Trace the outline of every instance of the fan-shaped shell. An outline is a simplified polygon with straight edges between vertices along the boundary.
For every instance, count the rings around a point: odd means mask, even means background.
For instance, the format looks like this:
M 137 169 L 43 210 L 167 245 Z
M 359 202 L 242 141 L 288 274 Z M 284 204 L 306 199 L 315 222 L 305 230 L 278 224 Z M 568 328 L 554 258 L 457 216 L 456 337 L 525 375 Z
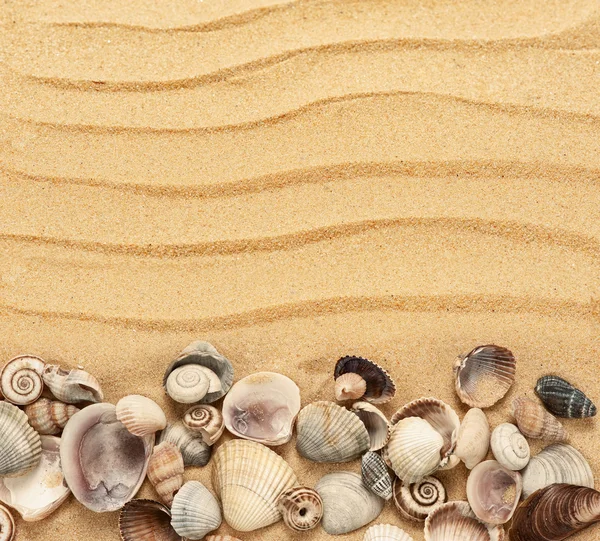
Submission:
M 28 418 L 31 425 L 39 434 L 48 435 L 54 435 L 60 433 L 70 418 L 80 409 L 72 405 L 65 404 L 59 401 L 55 401 L 45 398 L 40 398 L 33 403 L 26 406 L 24 411 Z
M 555 376 L 544 376 L 538 380 L 535 388 L 535 392 L 545 405 L 550 412 L 558 417 L 573 418 L 583 418 L 596 416 L 597 408 L 587 396 L 581 391 L 562 378 Z
M 127 428 L 132 434 L 142 437 L 156 432 L 165 428 L 167 423 L 166 417 L 160 406 L 152 400 L 144 396 L 138 395 L 129 395 L 117 401 L 116 410 L 116 416 Z
M 155 446 L 149 462 L 147 472 L 148 478 L 154 487 L 161 500 L 168 505 L 172 504 L 174 494 L 181 488 L 183 484 L 184 464 L 182 455 L 177 446 L 170 442 L 166 441 Z
M 530 450 L 528 442 L 516 426 L 510 423 L 502 423 L 496 427 L 492 433 L 490 442 L 493 454 L 497 461 L 505 467 L 512 470 L 518 471 L 523 469 L 528 463 L 530 459 Z
M 376 451 L 382 449 L 388 442 L 391 432 L 391 427 L 386 417 L 377 407 L 370 403 L 366 402 L 357 402 L 352 405 L 351 410 L 359 417 L 365 426 L 369 435 L 370 441 L 370 451 Z
M 271 525 L 282 518 L 277 506 L 278 500 L 282 492 L 297 485 L 297 479 L 292 469 L 280 456 L 261 444 L 247 440 L 231 440 L 220 446 L 213 459 L 212 484 L 221 501 L 226 522 L 234 529 L 243 532 L 253 531 Z
M 8 402 L 2 401 L 0 405 L 0 477 L 14 477 L 26 474 L 37 466 L 40 460 L 42 450 L 40 436 L 29 424 L 27 416 L 19 408 Z
M 66 370 L 56 365 L 46 365 L 43 374 L 43 381 L 57 399 L 68 404 L 72 404 L 82 402 L 102 402 L 104 398 L 100 385 L 97 379 L 86 371 L 78 369 L 74 369 Z
M 459 501 L 452 501 L 444 504 L 432 512 L 426 519 L 424 532 L 426 541 L 502 541 L 506 538 L 504 530 L 501 526 L 485 524 L 477 519 L 467 502 Z
M 388 524 L 377 524 L 368 528 L 363 538 L 363 541 L 412 541 L 414 539 L 401 529 L 396 526 Z
M 192 407 L 186 411 L 183 418 L 183 422 L 188 429 L 200 433 L 204 442 L 208 445 L 212 445 L 218 441 L 224 430 L 224 419 L 222 413 L 216 408 L 210 405 L 204 404 L 199 404 Z
M 122 541 L 185 541 L 181 536 L 177 534 L 171 525 L 171 514 L 168 508 L 160 503 L 151 500 L 141 499 L 134 499 L 124 505 L 120 512 L 119 521 L 119 528 Z
M 203 539 L 206 534 L 219 528 L 222 522 L 221 511 L 218 502 L 208 489 L 198 481 L 187 481 L 177 493 L 174 498 L 171 510 L 171 525 L 178 534 L 191 540 Z
M 22 355 L 14 358 L 7 362 L 0 374 L 0 389 L 6 400 L 17 405 L 25 405 L 30 404 L 39 398 L 43 391 L 44 385 L 42 378 L 42 374 L 45 366 L 45 361 L 39 357 L 28 355 Z
M 406 483 L 399 479 L 394 479 L 393 490 L 394 502 L 401 516 L 407 519 L 419 522 L 424 522 L 428 515 L 447 501 L 447 494 L 443 484 L 439 479 L 429 476 L 415 483 Z
M 459 457 L 465 464 L 468 469 L 471 469 L 483 460 L 486 456 L 488 452 L 490 440 L 490 427 L 485 413 L 480 408 L 471 408 L 464 417 L 459 430 L 455 451 L 455 455 Z
M 314 528 L 318 525 L 322 518 L 323 512 L 323 503 L 319 494 L 311 488 L 299 486 L 301 487 L 294 487 L 283 492 L 279 498 L 278 503 L 278 508 L 287 527 L 294 531 L 306 531 Z
M 322 528 L 330 535 L 340 535 L 354 531 L 376 519 L 383 509 L 384 501 L 375 495 L 364 486 L 360 476 L 354 473 L 341 471 L 325 475 L 318 482 L 315 489 L 320 495 L 323 501 L 323 509 Z
M 182 421 L 178 421 L 168 425 L 161 433 L 159 439 L 159 443 L 166 441 L 173 443 L 178 447 L 182 455 L 185 466 L 205 466 L 209 462 L 212 452 L 212 447 L 206 444 L 203 440 L 202 435 L 187 428 Z
M 15 537 L 15 532 L 16 530 L 14 520 L 9 510 L 3 506 L 0 505 L 0 541 L 12 541 Z
M 386 500 L 392 499 L 392 479 L 388 471 L 387 465 L 379 454 L 369 451 L 362 456 L 361 463 L 361 471 L 363 482 L 374 494 Z
M 562 442 L 567 441 L 568 435 L 563 425 L 540 404 L 526 397 L 518 397 L 513 400 L 512 407 L 513 415 L 519 428 L 523 435 L 535 439 L 544 439 L 555 442 Z
M 355 459 L 368 450 L 370 445 L 369 435 L 365 426 L 358 416 L 342 407 L 330 402 L 320 401 L 308 405 L 301 410 L 297 419 L 297 450 L 304 457 L 317 462 L 345 462 Z
M 334 378 L 336 381 L 336 396 L 337 400 L 357 399 L 361 398 L 366 401 L 374 403 L 385 403 L 392 399 L 395 394 L 396 389 L 395 384 L 390 375 L 382 368 L 374 362 L 364 358 L 351 356 L 346 356 L 338 360 L 334 372 Z M 357 389 L 363 389 L 363 385 L 354 375 L 349 377 L 350 373 L 360 376 L 364 382 L 364 391 L 362 395 L 357 395 Z M 346 389 L 345 381 L 349 387 Z

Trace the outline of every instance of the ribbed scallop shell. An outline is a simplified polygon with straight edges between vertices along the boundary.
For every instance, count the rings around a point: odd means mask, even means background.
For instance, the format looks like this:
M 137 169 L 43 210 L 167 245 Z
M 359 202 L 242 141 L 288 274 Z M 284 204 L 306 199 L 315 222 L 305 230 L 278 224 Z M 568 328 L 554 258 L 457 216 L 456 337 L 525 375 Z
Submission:
M 401 516 L 407 519 L 419 522 L 424 522 L 428 515 L 447 501 L 447 494 L 443 484 L 439 479 L 429 476 L 415 483 L 406 483 L 398 479 L 394 479 L 393 490 L 394 503 Z
M 0 505 L 0 541 L 12 541 L 15 537 L 15 532 L 16 530 L 14 520 L 9 510 L 3 506 Z
M 57 399 L 68 404 L 72 404 L 82 402 L 102 402 L 104 398 L 100 385 L 97 379 L 86 371 L 78 369 L 72 369 L 66 370 L 56 365 L 46 365 L 43 374 L 43 381 Z
M 544 376 L 538 380 L 535 388 L 535 392 L 545 405 L 550 412 L 559 417 L 570 418 L 584 418 L 596 416 L 597 408 L 587 396 L 581 391 L 562 378 L 555 376 Z
M 363 538 L 363 541 L 412 541 L 414 539 L 401 529 L 396 526 L 388 524 L 377 524 L 368 528 Z
M 212 447 L 206 444 L 203 440 L 202 435 L 187 428 L 180 420 L 176 422 L 168 425 L 161 433 L 159 439 L 159 443 L 166 441 L 173 443 L 178 447 L 182 455 L 185 466 L 205 466 L 210 460 L 212 452 Z
M 178 534 L 191 540 L 197 540 L 202 539 L 210 532 L 218 529 L 222 522 L 221 511 L 218 502 L 208 489 L 198 481 L 188 481 L 175 495 L 171 509 L 171 525 Z
M 367 402 L 357 402 L 352 405 L 351 409 L 361 420 L 365 426 L 369 434 L 370 442 L 370 451 L 376 451 L 382 449 L 388 442 L 391 432 L 391 427 L 385 415 L 375 406 Z
M 510 350 L 496 345 L 484 345 L 476 348 L 467 355 L 458 359 L 454 365 L 455 385 L 457 393 L 462 402 L 472 407 L 483 408 L 490 407 L 504 397 L 514 382 L 515 378 L 516 364 L 515 358 Z
M 485 524 L 478 520 L 467 502 L 459 501 L 452 501 L 444 504 L 431 513 L 426 519 L 424 532 L 426 541 L 502 541 L 506 538 L 504 530 L 501 526 L 489 525 Z
M 39 357 L 28 355 L 22 355 L 14 358 L 7 362 L 0 374 L 0 389 L 6 400 L 17 405 L 25 405 L 30 404 L 39 398 L 43 391 L 44 385 L 42 378 L 42 374 L 45 366 L 45 361 Z
M 119 528 L 122 541 L 186 541 L 178 534 L 177 534 L 171 525 L 171 514 L 168 508 L 160 503 L 151 500 L 143 499 L 134 499 L 129 502 L 121 509 L 119 519 Z
M 152 400 L 146 397 L 139 395 L 129 395 L 119 400 L 116 405 L 116 413 L 117 417 L 127 428 L 133 434 L 142 437 L 156 432 L 165 428 L 167 423 L 166 417 L 160 406 Z
M 490 443 L 493 454 L 497 461 L 505 467 L 512 470 L 519 471 L 523 469 L 529 463 L 530 457 L 530 448 L 528 442 L 516 426 L 510 423 L 502 423 L 493 430 Z
M 200 433 L 204 442 L 208 445 L 212 445 L 217 442 L 223 433 L 225 427 L 222 413 L 216 408 L 210 405 L 204 404 L 199 404 L 192 407 L 186 411 L 183 418 L 183 422 L 186 427 L 192 431 Z
M 351 395 L 354 399 L 362 398 L 363 400 L 377 404 L 387 402 L 391 400 L 395 394 L 396 390 L 396 386 L 390 375 L 382 368 L 374 362 L 364 358 L 351 356 L 346 356 L 338 360 L 334 372 L 334 378 L 336 381 L 345 374 L 358 374 L 366 383 L 364 394 L 360 396 Z M 341 399 L 346 399 L 351 397 L 340 396 Z M 336 389 L 336 394 L 339 394 L 340 389 Z
M 342 407 L 330 402 L 320 401 L 308 405 L 301 410 L 298 416 L 296 425 L 297 437 L 296 447 L 299 453 L 306 458 L 318 462 L 345 462 L 355 459 L 368 450 L 370 446 L 369 434 L 365 426 L 358 416 Z
M 24 475 L 36 467 L 40 461 L 42 449 L 40 435 L 29 425 L 27 416 L 19 408 L 8 402 L 2 401 L 0 405 L 0 477 L 13 477 Z
M 512 408 L 513 415 L 520 430 L 525 436 L 535 439 L 544 439 L 554 442 L 562 442 L 567 441 L 568 437 L 567 432 L 563 426 L 553 415 L 546 411 L 542 405 L 528 398 L 523 396 L 513 399 Z
M 485 413 L 480 408 L 471 408 L 464 417 L 459 429 L 456 446 L 454 454 L 460 458 L 468 469 L 472 469 L 485 458 L 489 450 L 490 438 L 490 427 Z
M 294 531 L 306 531 L 315 528 L 321 520 L 323 515 L 323 503 L 319 494 L 314 490 L 307 487 L 294 487 L 283 492 L 279 498 L 278 503 L 278 508 L 287 527 Z
M 369 451 L 362 456 L 361 463 L 361 473 L 364 485 L 368 488 L 376 495 L 386 500 L 392 499 L 392 479 L 388 471 L 387 465 L 381 456 L 374 452 Z
M 66 404 L 59 401 L 55 401 L 45 398 L 40 398 L 33 403 L 26 406 L 24 411 L 28 418 L 31 425 L 39 434 L 46 435 L 52 435 L 60 433 L 70 418 L 80 410 L 75 406 Z
M 277 506 L 277 502 L 282 492 L 298 484 L 296 476 L 290 466 L 278 455 L 262 444 L 246 440 L 231 440 L 220 446 L 213 459 L 212 484 L 221 501 L 226 522 L 234 529 L 243 532 L 253 531 L 271 525 L 282 518 Z
M 154 487 L 161 500 L 168 505 L 172 504 L 174 494 L 180 489 L 183 484 L 184 464 L 181 453 L 176 445 L 170 442 L 165 441 L 155 446 L 148 465 L 147 474 L 148 478 Z

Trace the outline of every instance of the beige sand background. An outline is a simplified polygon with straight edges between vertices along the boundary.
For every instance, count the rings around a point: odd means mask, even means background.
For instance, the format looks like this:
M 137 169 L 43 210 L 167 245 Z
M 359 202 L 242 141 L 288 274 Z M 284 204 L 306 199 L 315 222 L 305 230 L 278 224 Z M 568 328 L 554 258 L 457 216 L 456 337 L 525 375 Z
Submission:
M 160 385 L 165 365 L 194 338 L 208 339 L 235 363 L 238 378 L 258 370 L 279 370 L 300 384 L 303 403 L 331 398 L 334 361 L 344 354 L 361 354 L 386 365 L 398 382 L 398 395 L 384 410 L 389 414 L 412 398 L 435 395 L 466 413 L 454 395 L 451 368 L 456 355 L 488 341 L 512 348 L 518 359 L 517 383 L 506 399 L 488 412 L 493 426 L 507 419 L 511 396 L 531 393 L 537 377 L 551 372 L 565 376 L 599 403 L 600 307 L 600 8 L 595 0 L 359 0 L 183 0 L 176 2 L 65 0 L 5 0 L 0 6 L 0 359 L 28 351 L 67 365 L 81 364 L 99 378 L 111 403 L 134 391 L 155 399 L 174 420 L 185 410 L 165 398 Z M 20 541 L 118 540 L 117 514 L 95 515 L 71 499 L 49 519 L 33 524 L 18 523 Z M 599 439 L 595 420 L 566 422 L 574 443 L 600 473 Z M 360 470 L 358 462 L 337 466 L 317 465 L 298 459 L 293 443 L 277 449 L 293 466 L 302 482 L 311 485 L 332 469 Z M 242 540 L 330 539 L 321 529 L 292 536 L 281 523 L 263 531 L 239 535 Z M 465 468 L 441 474 L 453 499 L 464 498 Z M 402 525 L 418 541 L 423 539 L 421 526 L 402 522 L 390 503 L 378 520 Z M 210 466 L 186 471 L 186 478 L 209 482 Z M 598 529 L 575 536 L 580 541 L 597 539 Z M 361 541 L 364 528 L 339 539 Z M 157 497 L 146 482 L 140 496 Z

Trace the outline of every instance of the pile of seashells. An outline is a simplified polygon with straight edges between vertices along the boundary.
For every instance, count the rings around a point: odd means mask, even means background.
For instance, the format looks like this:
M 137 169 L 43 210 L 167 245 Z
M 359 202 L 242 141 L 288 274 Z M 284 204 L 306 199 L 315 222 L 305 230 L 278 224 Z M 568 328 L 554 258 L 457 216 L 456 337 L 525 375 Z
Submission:
M 491 430 L 484 409 L 503 399 L 515 380 L 516 360 L 508 349 L 493 345 L 480 346 L 457 360 L 454 369 L 456 391 L 461 401 L 470 407 L 462 421 L 452 407 L 437 398 L 421 397 L 401 407 L 389 420 L 377 406 L 393 399 L 397 387 L 388 373 L 374 362 L 358 357 L 342 357 L 334 368 L 334 392 L 338 403 L 319 400 L 302 408 L 299 387 L 286 376 L 271 372 L 254 373 L 235 383 L 232 363 L 207 342 L 193 342 L 167 368 L 162 384 L 173 401 L 191 405 L 180 420 L 169 422 L 158 404 L 142 395 L 127 395 L 115 405 L 105 403 L 98 380 L 82 369 L 64 369 L 27 354 L 10 360 L 0 372 L 0 434 L 0 501 L 17 511 L 25 521 L 42 520 L 59 507 L 71 493 L 83 505 L 96 513 L 120 510 L 119 531 L 122 541 L 241 541 L 229 535 L 211 535 L 224 521 L 237 532 L 252 532 L 282 520 L 294 533 L 309 530 L 320 524 L 328 535 L 351 533 L 377 519 L 387 501 L 393 501 L 400 520 L 423 522 L 425 541 L 559 541 L 600 520 L 600 492 L 595 491 L 593 474 L 583 454 L 565 442 L 569 436 L 557 417 L 580 418 L 595 416 L 597 410 L 585 394 L 557 376 L 542 376 L 534 389 L 542 403 L 521 396 L 513 400 L 512 413 L 516 424 L 504 423 Z M 325 463 L 344 463 L 361 459 L 361 475 L 345 470 L 324 475 L 313 488 L 303 486 L 288 463 L 269 448 L 290 442 L 295 425 L 297 453 L 308 460 Z M 468 501 L 447 501 L 446 487 L 434 474 L 462 463 L 470 470 L 466 489 Z M 412 541 L 398 525 L 375 524 L 367 529 L 363 541 Z M 212 494 L 200 481 L 183 482 L 185 466 L 206 466 L 211 459 Z M 0 541 L 12 541 L 16 525 L 8 508 L 0 506 Z M 147 475 L 161 501 L 133 499 Z M 550 445 L 532 458 L 527 438 L 546 440 Z M 234 436 L 211 452 L 226 428 Z M 224 397 L 221 410 L 210 405 Z M 503 526 L 512 521 L 507 538 Z M 495 460 L 484 460 L 490 449 Z

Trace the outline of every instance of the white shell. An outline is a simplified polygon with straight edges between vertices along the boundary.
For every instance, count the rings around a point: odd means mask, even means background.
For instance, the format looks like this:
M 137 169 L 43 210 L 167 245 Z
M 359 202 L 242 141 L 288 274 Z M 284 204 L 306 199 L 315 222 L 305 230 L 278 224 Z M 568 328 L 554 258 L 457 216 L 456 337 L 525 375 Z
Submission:
M 139 395 L 128 395 L 117 402 L 116 409 L 116 416 L 127 428 L 133 434 L 142 437 L 156 432 L 165 428 L 167 423 L 166 417 L 163 411 L 157 403 L 146 397 Z
M 382 449 L 388 442 L 391 432 L 391 427 L 385 415 L 375 406 L 368 402 L 355 402 L 352 406 L 352 410 L 361 420 L 364 424 L 370 437 L 370 451 L 376 451 Z
M 518 471 L 523 469 L 529 463 L 530 457 L 530 448 L 528 442 L 516 426 L 510 423 L 502 423 L 493 430 L 491 437 L 491 444 L 492 452 L 497 461 L 505 467 L 512 470 Z
M 5 364 L 0 375 L 0 388 L 6 400 L 17 405 L 25 405 L 30 404 L 37 400 L 43 392 L 44 384 L 42 378 L 42 374 L 45 367 L 45 362 L 39 357 L 28 355 L 22 355 L 12 359 Z
M 467 502 L 459 501 L 453 501 L 440 506 L 426 518 L 424 532 L 426 541 L 503 541 L 505 537 L 504 529 L 500 526 L 486 524 L 477 519 Z
M 363 538 L 363 541 L 412 541 L 414 539 L 401 529 L 396 526 L 388 524 L 376 524 L 367 529 Z
M 24 475 L 36 467 L 40 460 L 42 450 L 40 436 L 29 424 L 26 414 L 17 407 L 8 402 L 2 401 L 0 405 L 0 477 L 13 477 Z
M 206 487 L 197 481 L 187 481 L 175 495 L 171 509 L 171 525 L 178 534 L 191 540 L 203 539 L 210 532 L 216 530 L 222 523 L 221 511 L 218 502 Z
M 488 452 L 490 440 L 490 427 L 485 413 L 480 408 L 471 408 L 464 417 L 459 430 L 455 453 L 465 464 L 468 469 L 471 469 L 483 460 L 484 460 Z
M 16 529 L 14 520 L 10 511 L 4 506 L 0 505 L 0 541 L 13 541 L 15 538 L 15 533 Z
M 72 404 L 82 402 L 102 402 L 104 398 L 100 385 L 97 379 L 86 371 L 78 369 L 72 369 L 66 370 L 56 365 L 46 365 L 43 374 L 43 380 L 52 393 L 58 400 L 68 404 Z
M 186 364 L 175 369 L 171 372 L 166 381 L 166 392 L 173 400 L 179 403 L 188 404 L 198 402 L 208 394 L 212 382 L 219 381 L 215 374 L 205 367 L 195 364 Z
M 446 464 L 442 464 L 439 469 L 441 471 L 449 470 L 453 469 L 461 463 L 461 459 L 455 454 L 454 454 L 447 456 L 447 460 Z

